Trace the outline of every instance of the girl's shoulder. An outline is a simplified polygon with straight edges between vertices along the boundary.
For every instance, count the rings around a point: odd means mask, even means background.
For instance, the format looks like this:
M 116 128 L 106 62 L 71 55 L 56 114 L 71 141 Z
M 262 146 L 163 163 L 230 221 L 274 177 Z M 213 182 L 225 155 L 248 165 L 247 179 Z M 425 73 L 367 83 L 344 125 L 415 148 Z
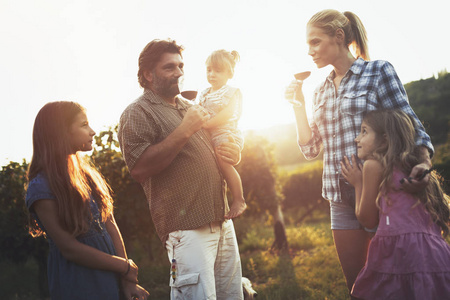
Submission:
M 369 172 L 375 174 L 380 174 L 383 172 L 384 168 L 382 164 L 377 160 L 373 159 L 369 159 L 365 161 L 364 160 L 363 169 L 365 172 Z
M 242 93 L 240 89 L 235 87 L 229 86 L 227 84 L 227 89 L 225 93 L 227 95 L 231 97 L 234 96 L 242 96 Z
M 28 184 L 25 201 L 28 209 L 29 209 L 35 201 L 43 199 L 56 199 L 56 198 L 52 191 L 51 191 L 47 177 L 43 173 L 39 173 L 37 176 L 30 180 Z

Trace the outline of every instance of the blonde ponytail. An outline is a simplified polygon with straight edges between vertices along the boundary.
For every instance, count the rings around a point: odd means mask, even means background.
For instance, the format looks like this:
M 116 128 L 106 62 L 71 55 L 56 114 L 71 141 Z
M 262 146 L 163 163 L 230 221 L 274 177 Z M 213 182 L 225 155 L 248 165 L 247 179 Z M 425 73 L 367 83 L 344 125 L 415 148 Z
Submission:
M 358 16 L 351 12 L 346 12 L 342 13 L 336 10 L 326 9 L 317 13 L 308 21 L 307 25 L 317 27 L 323 30 L 327 34 L 331 36 L 335 35 L 337 29 L 343 29 L 345 36 L 345 42 L 348 47 L 352 46 L 354 49 L 357 56 L 366 60 L 370 59 L 369 55 L 367 34 L 364 26 Z

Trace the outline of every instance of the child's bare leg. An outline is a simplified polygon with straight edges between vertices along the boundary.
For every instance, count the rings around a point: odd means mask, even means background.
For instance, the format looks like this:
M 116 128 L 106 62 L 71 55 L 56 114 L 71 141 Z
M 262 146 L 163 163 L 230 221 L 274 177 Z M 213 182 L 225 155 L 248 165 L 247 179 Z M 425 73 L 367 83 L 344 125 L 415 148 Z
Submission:
M 244 199 L 243 195 L 243 191 L 241 179 L 239 174 L 233 166 L 225 162 L 220 159 L 218 159 L 220 167 L 227 183 L 229 185 L 233 198 L 233 202 L 229 212 L 225 216 L 225 218 L 230 219 L 237 217 L 243 213 L 247 206 Z

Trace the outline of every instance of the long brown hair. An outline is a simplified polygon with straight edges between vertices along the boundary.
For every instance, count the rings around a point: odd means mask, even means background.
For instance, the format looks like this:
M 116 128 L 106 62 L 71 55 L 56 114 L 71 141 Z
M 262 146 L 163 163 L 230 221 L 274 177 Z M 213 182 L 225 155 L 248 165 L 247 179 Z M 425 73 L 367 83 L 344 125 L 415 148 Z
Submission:
M 420 157 L 419 148 L 415 143 L 416 132 L 414 119 L 401 110 L 393 109 L 382 109 L 368 112 L 365 116 L 363 121 L 375 131 L 378 138 L 385 138 L 386 142 L 381 144 L 374 152 L 374 157 L 384 166 L 383 180 L 380 186 L 380 191 L 377 200 L 377 205 L 379 200 L 380 196 L 385 195 L 390 186 L 392 175 L 394 168 L 398 168 L 406 174 L 409 174 L 414 166 L 420 163 Z M 442 177 L 436 172 L 432 170 L 430 180 L 425 190 L 417 195 L 419 201 L 415 204 L 423 203 L 426 209 L 430 214 L 434 222 L 440 226 L 445 237 L 449 234 L 450 212 L 449 205 L 450 201 L 450 197 L 444 193 L 442 186 Z
M 110 188 L 102 176 L 92 165 L 89 160 L 78 152 L 74 154 L 70 142 L 69 129 L 77 115 L 86 111 L 79 103 L 64 101 L 47 103 L 39 112 L 35 120 L 33 131 L 33 155 L 29 167 L 27 177 L 29 182 L 40 173 L 45 176 L 56 199 L 60 224 L 75 236 L 85 232 L 89 229 L 89 224 L 92 217 L 89 204 L 91 196 L 95 199 L 100 210 L 103 222 L 113 211 L 111 192 Z M 44 234 L 30 213 L 30 232 L 34 237 Z
M 348 47 L 353 47 L 357 56 L 362 58 L 365 60 L 370 60 L 368 48 L 368 42 L 367 33 L 362 22 L 356 14 L 348 11 L 342 13 L 336 10 L 331 9 L 327 9 L 319 12 L 312 16 L 306 25 L 317 27 L 323 30 L 328 36 L 334 36 L 337 29 L 342 29 L 345 34 L 345 42 Z

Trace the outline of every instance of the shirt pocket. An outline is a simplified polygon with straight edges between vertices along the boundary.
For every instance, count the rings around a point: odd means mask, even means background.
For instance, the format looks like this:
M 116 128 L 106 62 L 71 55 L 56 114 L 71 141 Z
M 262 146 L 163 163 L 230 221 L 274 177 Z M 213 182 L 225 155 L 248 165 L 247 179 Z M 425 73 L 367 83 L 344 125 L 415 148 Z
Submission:
M 367 107 L 368 91 L 357 91 L 353 92 L 344 95 L 340 105 L 340 113 L 344 117 L 357 117 L 362 118 L 362 114 L 367 111 Z

